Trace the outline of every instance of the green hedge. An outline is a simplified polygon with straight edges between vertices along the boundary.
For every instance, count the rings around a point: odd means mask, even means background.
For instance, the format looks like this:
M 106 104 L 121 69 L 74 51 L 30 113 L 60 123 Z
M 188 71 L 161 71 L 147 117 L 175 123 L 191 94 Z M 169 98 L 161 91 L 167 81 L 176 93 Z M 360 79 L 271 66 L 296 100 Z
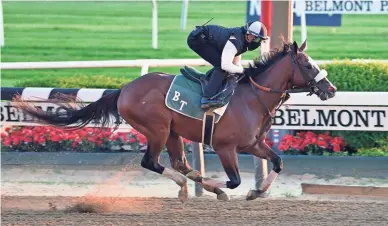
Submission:
M 68 88 L 102 88 L 111 89 L 120 88 L 131 80 L 127 78 L 123 77 L 116 77 L 100 75 L 96 75 L 92 76 L 79 76 L 63 77 L 59 77 L 36 79 L 32 79 L 16 83 L 16 87 L 47 87 Z
M 363 63 L 347 61 L 348 62 L 336 62 L 332 64 L 327 64 L 319 66 L 328 71 L 328 77 L 337 87 L 339 91 L 388 91 L 388 63 Z M 37 80 L 28 80 L 20 83 L 16 86 L 23 87 L 50 87 L 73 88 L 118 88 L 130 81 L 128 78 L 116 77 L 109 77 L 102 75 L 97 75 L 95 76 L 82 76 L 58 78 L 53 78 Z M 353 131 L 331 131 L 331 136 L 342 136 L 349 145 L 349 147 L 357 149 L 362 148 L 369 148 L 378 147 L 382 146 L 377 141 L 388 137 L 388 132 L 375 132 Z
M 349 61 L 345 62 L 337 62 L 332 64 L 328 64 L 322 65 L 319 67 L 326 69 L 328 73 L 328 79 L 334 83 L 339 91 L 360 91 L 358 92 L 367 91 L 388 91 L 388 63 L 364 63 L 352 62 Z

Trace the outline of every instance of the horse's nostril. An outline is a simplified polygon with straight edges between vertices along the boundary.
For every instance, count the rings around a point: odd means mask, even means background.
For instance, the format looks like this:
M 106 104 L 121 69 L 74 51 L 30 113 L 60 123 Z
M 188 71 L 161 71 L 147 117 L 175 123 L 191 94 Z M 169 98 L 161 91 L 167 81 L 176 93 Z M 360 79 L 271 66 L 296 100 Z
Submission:
M 332 86 L 331 85 L 328 89 L 329 92 L 335 92 L 336 90 L 336 88 Z

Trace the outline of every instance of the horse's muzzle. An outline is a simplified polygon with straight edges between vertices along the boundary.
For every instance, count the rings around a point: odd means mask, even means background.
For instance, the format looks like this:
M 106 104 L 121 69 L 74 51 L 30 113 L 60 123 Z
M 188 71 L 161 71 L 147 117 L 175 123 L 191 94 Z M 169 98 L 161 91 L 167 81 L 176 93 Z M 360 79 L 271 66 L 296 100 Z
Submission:
M 335 95 L 336 90 L 335 88 L 331 89 L 330 88 L 332 88 L 331 86 L 329 89 L 327 92 L 322 92 L 321 90 L 317 90 L 315 93 L 322 101 L 324 101 L 334 97 Z
M 328 99 L 329 99 L 329 98 L 328 94 L 327 94 L 323 92 L 319 91 L 319 93 L 317 93 L 319 97 L 322 101 L 324 101 Z
M 328 99 L 329 99 L 334 97 L 337 90 L 338 89 L 334 86 L 330 86 L 328 89 L 328 95 L 327 93 Z

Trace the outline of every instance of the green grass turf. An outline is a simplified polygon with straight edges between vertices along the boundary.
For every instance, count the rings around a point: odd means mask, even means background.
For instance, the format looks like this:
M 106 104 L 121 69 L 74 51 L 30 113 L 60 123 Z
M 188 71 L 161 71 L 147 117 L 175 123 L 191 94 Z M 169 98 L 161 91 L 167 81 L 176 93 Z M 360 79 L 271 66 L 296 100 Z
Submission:
M 180 31 L 181 1 L 173 2 L 158 2 L 159 30 L 159 50 L 152 49 L 151 29 L 152 21 L 151 1 L 143 2 L 138 2 L 3 2 L 3 6 L 5 33 L 5 46 L 2 50 L 2 62 L 37 61 L 101 60 L 122 60 L 156 58 L 162 59 L 175 58 L 199 58 L 196 54 L 190 50 L 186 44 L 186 37 L 194 26 L 202 24 L 211 18 L 215 18 L 211 23 L 227 26 L 242 26 L 245 22 L 246 1 L 226 2 L 189 2 L 188 21 L 186 31 Z M 388 15 L 343 15 L 343 26 L 337 28 L 325 27 L 308 27 L 308 54 L 315 59 L 320 60 L 328 59 L 361 58 L 388 59 L 388 43 L 386 39 L 388 35 Z M 140 68 L 110 68 L 106 69 L 69 69 L 47 70 L 2 70 L 2 86 L 14 86 L 17 82 L 29 79 L 59 76 L 95 75 L 118 76 L 126 76 L 129 80 L 139 76 Z M 161 71 L 175 73 L 179 73 L 179 68 L 154 68 L 150 71 Z M 294 27 L 294 40 L 300 42 L 300 27 Z M 244 54 L 243 59 L 251 59 L 259 53 L 255 51 Z

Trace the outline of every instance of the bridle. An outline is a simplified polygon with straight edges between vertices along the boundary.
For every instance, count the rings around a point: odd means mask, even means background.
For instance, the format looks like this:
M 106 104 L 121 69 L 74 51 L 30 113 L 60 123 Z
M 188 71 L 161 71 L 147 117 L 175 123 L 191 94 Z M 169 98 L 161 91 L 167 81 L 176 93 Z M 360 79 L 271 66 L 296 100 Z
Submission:
M 322 70 L 313 78 L 307 75 L 306 71 L 303 70 L 298 61 L 299 57 L 293 55 L 293 51 L 291 49 L 290 53 L 291 57 L 292 69 L 291 79 L 287 82 L 291 84 L 291 88 L 284 91 L 277 89 L 265 87 L 260 85 L 253 80 L 251 76 L 249 76 L 250 81 L 252 89 L 255 87 L 263 91 L 273 93 L 280 93 L 281 97 L 280 101 L 277 107 L 271 112 L 267 106 L 264 103 L 256 91 L 255 93 L 258 97 L 259 101 L 264 107 L 271 118 L 272 123 L 274 121 L 275 115 L 277 111 L 281 106 L 289 97 L 289 93 L 293 93 L 310 92 L 306 95 L 312 96 L 311 95 L 319 92 L 319 89 L 316 87 L 317 83 L 327 76 L 327 72 L 324 70 Z M 292 88 L 295 87 L 294 83 L 295 65 L 300 69 L 301 74 L 307 83 L 309 87 L 303 88 Z M 275 67 L 278 62 L 277 61 L 269 70 Z
M 263 105 L 267 112 L 270 117 L 264 124 L 265 128 L 264 131 L 267 131 L 271 125 L 274 121 L 275 115 L 277 111 L 281 106 L 289 97 L 289 93 L 293 93 L 310 92 L 306 95 L 311 95 L 318 92 L 318 88 L 316 88 L 317 83 L 321 80 L 327 76 L 327 72 L 324 70 L 322 70 L 313 78 L 305 74 L 307 74 L 301 67 L 298 61 L 299 57 L 295 57 L 290 50 L 291 57 L 292 69 L 291 79 L 287 82 L 291 84 L 292 89 L 288 89 L 284 91 L 278 89 L 270 88 L 262 86 L 257 83 L 249 76 L 251 86 L 254 92 L 257 96 L 259 101 Z M 261 99 L 259 95 L 255 90 L 255 87 L 263 91 L 273 93 L 280 93 L 281 97 L 280 101 L 277 107 L 271 112 Z M 294 83 L 295 65 L 298 67 L 304 79 L 306 80 L 309 87 L 305 88 L 292 88 L 295 87 Z M 260 140 L 256 133 L 256 140 L 251 144 L 241 148 L 241 152 L 242 151 L 256 145 Z M 269 70 L 275 67 L 276 63 Z

